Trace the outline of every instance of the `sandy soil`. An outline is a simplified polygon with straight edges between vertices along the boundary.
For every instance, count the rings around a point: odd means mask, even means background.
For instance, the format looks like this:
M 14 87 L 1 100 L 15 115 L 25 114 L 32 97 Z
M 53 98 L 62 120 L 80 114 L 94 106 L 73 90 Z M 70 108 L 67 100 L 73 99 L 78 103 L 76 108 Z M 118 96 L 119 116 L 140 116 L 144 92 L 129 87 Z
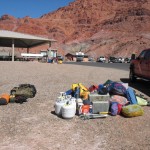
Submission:
M 84 120 L 86 121 L 80 120 L 78 116 L 75 116 L 72 120 L 67 120 L 60 118 L 53 114 L 54 109 L 54 105 L 56 98 L 61 91 L 65 91 L 70 88 L 72 83 L 81 82 L 88 87 L 93 84 L 98 84 L 103 83 L 108 79 L 116 81 L 120 81 L 120 78 L 128 78 L 128 71 L 125 71 L 105 68 L 71 65 L 62 64 L 62 65 L 33 62 L 0 62 L 0 70 L 1 74 L 0 81 L 0 93 L 9 93 L 12 88 L 22 83 L 27 83 L 34 84 L 37 89 L 36 97 L 27 100 L 29 101 L 23 104 L 11 103 L 4 106 L 0 106 L 0 150 L 52 150 L 50 149 L 81 150 L 85 149 L 94 150 L 150 150 L 150 107 L 144 106 L 144 116 L 130 118 L 126 118 L 119 116 L 114 117 L 110 116 L 104 119 Z

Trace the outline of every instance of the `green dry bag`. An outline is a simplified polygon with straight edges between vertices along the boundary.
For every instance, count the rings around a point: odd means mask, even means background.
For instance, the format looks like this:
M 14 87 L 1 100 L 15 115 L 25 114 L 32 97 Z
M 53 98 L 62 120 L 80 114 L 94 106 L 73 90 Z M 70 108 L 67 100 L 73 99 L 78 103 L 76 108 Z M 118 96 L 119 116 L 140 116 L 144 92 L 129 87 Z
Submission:
M 136 104 L 132 104 L 134 105 L 130 105 L 124 106 L 122 108 L 122 112 L 123 116 L 128 117 L 132 117 L 141 116 L 145 113 L 144 112 L 141 106 Z
M 147 106 L 148 104 L 147 100 L 144 99 L 144 98 L 137 96 L 136 95 L 137 103 L 137 104 L 143 106 Z

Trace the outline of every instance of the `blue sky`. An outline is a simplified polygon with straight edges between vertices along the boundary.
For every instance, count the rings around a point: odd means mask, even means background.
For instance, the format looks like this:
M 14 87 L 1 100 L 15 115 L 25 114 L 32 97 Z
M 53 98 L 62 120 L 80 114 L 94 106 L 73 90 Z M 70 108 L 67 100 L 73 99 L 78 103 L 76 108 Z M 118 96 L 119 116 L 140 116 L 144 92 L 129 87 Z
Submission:
M 21 18 L 27 16 L 29 16 L 33 18 L 37 18 L 43 15 L 44 14 L 57 10 L 58 8 L 66 6 L 71 2 L 76 1 L 74 0 L 0 0 L 0 16 L 5 15 L 3 14 L 8 14 L 17 18 Z

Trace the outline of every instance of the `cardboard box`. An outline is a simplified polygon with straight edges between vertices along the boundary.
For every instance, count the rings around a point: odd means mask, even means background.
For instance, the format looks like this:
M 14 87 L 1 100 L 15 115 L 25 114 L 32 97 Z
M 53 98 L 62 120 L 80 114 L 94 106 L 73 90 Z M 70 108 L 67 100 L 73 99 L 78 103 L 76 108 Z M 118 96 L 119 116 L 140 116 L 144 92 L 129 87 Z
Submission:
M 97 93 L 90 93 L 89 95 L 89 99 L 91 102 L 98 101 L 109 101 L 110 97 L 109 93 L 106 95 L 100 95 Z
M 109 101 L 93 101 L 95 102 L 91 102 L 93 103 L 93 107 L 92 108 L 93 114 L 97 114 L 101 112 L 109 112 L 109 105 L 110 107 Z

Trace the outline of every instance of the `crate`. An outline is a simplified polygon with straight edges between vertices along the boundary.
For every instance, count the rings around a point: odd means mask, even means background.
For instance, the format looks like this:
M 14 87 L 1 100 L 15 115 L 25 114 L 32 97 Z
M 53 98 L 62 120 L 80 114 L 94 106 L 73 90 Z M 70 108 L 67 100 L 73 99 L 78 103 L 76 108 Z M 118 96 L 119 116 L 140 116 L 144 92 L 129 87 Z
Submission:
M 89 99 L 91 102 L 98 101 L 109 101 L 110 97 L 109 93 L 106 95 L 100 95 L 97 93 L 90 93 L 89 95 Z
M 109 101 L 94 101 L 93 103 L 92 101 L 93 107 L 92 109 L 93 113 L 93 114 L 97 114 L 101 112 L 109 112 L 109 105 L 110 107 Z

